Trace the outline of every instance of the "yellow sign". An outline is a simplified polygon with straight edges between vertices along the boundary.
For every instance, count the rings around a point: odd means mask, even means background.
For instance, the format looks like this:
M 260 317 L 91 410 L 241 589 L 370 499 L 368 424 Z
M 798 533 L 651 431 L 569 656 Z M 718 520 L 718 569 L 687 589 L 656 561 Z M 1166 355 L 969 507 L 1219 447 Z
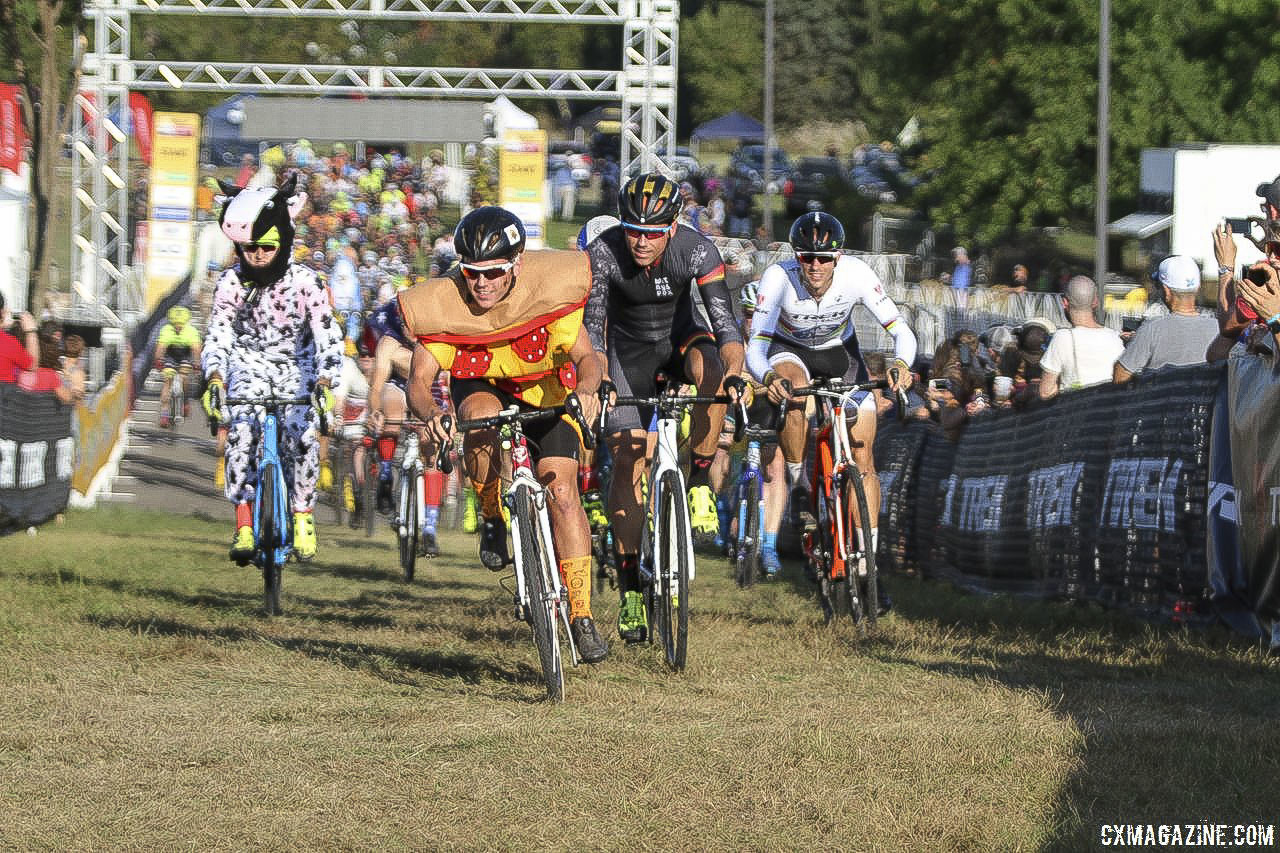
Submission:
M 117 371 L 109 386 L 95 397 L 91 406 L 83 402 L 77 405 L 74 417 L 77 423 L 76 433 L 79 437 L 78 456 L 71 480 L 71 488 L 80 495 L 87 496 L 97 475 L 109 462 L 117 443 L 121 438 L 121 428 L 128 416 L 131 378 L 127 365 L 132 362 L 127 349 L 123 368 Z
M 527 246 L 532 249 L 543 248 L 545 237 L 546 200 L 545 190 L 547 157 L 547 133 L 541 130 L 509 130 L 503 136 L 499 165 L 499 204 L 521 218 L 525 227 Z
M 193 219 L 197 188 L 200 117 L 196 114 L 156 112 L 153 118 L 153 130 L 148 241 L 146 307 L 148 313 L 185 276 L 191 272 L 191 259 L 194 240 Z

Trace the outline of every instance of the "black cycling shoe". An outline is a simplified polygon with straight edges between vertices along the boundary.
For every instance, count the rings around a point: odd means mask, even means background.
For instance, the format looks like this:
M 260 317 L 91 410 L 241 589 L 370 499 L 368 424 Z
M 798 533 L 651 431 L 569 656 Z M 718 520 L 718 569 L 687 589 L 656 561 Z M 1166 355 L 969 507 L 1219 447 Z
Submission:
M 435 557 L 439 555 L 439 551 L 435 534 L 423 531 L 420 536 L 418 542 L 417 555 L 427 557 Z
M 802 530 L 811 525 L 816 524 L 816 520 L 813 515 L 809 490 L 801 486 L 796 486 L 791 490 L 789 506 L 790 523 L 794 529 Z
M 377 510 L 380 514 L 387 515 L 391 515 L 393 511 L 392 492 L 392 483 L 390 479 L 384 480 L 380 479 L 377 486 L 377 494 L 376 498 Z
M 893 602 L 886 589 L 882 578 L 878 579 L 877 592 L 877 616 L 882 617 L 888 614 L 893 608 Z
M 506 526 L 501 517 L 490 519 L 485 519 L 481 525 L 479 553 L 480 562 L 491 571 L 501 571 L 510 560 L 508 555 Z
M 608 644 L 601 635 L 590 617 L 581 617 L 572 621 L 570 625 L 574 643 L 580 659 L 587 663 L 598 663 L 607 657 L 609 650 Z

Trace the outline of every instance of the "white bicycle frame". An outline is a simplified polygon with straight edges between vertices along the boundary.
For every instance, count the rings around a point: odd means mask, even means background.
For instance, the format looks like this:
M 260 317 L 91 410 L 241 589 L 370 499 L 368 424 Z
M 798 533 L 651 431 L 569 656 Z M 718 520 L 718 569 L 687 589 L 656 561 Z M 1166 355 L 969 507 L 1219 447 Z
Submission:
M 535 535 L 541 539 L 541 552 L 546 558 L 542 566 L 547 593 L 546 602 L 552 602 L 571 653 L 571 664 L 577 667 L 579 660 L 569 623 L 565 594 L 555 559 L 556 554 L 547 504 L 547 491 L 537 479 L 526 446 L 522 443 L 513 443 L 513 439 L 503 436 L 502 449 L 510 452 L 512 467 L 511 480 L 504 492 L 504 501 L 509 511 L 514 512 L 514 496 L 519 488 L 528 489 L 535 514 Z M 522 609 L 521 617 L 530 605 L 529 593 L 523 574 L 519 569 L 524 554 L 531 544 L 523 541 L 519 525 L 514 523 L 511 527 L 516 566 L 515 577 L 517 602 Z M 513 406 L 499 414 L 512 414 L 519 411 L 519 406 Z
M 660 511 L 664 477 L 667 472 L 674 472 L 679 488 L 675 504 L 677 508 L 677 524 L 681 524 L 686 530 L 686 560 L 689 567 L 689 578 L 691 583 L 695 575 L 695 566 L 692 542 L 692 532 L 685 495 L 685 480 L 679 465 L 678 419 L 673 411 L 664 415 L 660 411 L 657 423 L 656 442 L 649 469 L 649 517 L 652 521 L 653 539 L 648 549 L 641 549 L 651 554 L 655 593 L 660 595 L 670 575 L 669 569 L 665 564 L 665 549 L 659 546 L 671 541 L 672 533 L 664 528 Z
M 420 440 L 416 430 L 402 425 L 401 430 L 408 433 L 403 437 L 403 452 L 401 464 L 400 500 L 397 509 L 397 529 L 401 538 L 410 534 L 407 528 L 407 495 L 408 483 L 417 483 L 419 513 L 424 506 L 425 495 L 423 471 L 424 467 L 420 453 Z

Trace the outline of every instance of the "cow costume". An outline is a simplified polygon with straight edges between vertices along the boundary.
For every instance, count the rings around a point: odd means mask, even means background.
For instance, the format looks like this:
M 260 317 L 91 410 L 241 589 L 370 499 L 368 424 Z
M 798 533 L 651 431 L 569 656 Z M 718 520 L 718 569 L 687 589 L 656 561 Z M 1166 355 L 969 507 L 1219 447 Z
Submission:
M 232 241 L 240 263 L 226 270 L 217 282 L 203 356 L 205 378 L 222 377 L 228 398 L 303 397 L 311 395 L 319 379 L 335 386 L 342 368 L 343 335 L 333 315 L 330 294 L 311 269 L 293 263 L 290 252 L 295 232 L 293 221 L 305 205 L 306 193 L 295 192 L 296 180 L 292 176 L 279 188 L 243 188 L 220 183 L 226 197 L 219 221 L 223 233 Z M 304 514 L 314 508 L 319 470 L 316 412 L 310 407 L 294 405 L 283 409 L 281 452 L 285 475 L 292 484 L 292 509 Z M 259 421 L 253 406 L 231 406 L 226 454 L 226 496 L 236 505 L 253 501 L 256 490 L 255 448 Z M 275 242 L 279 247 L 271 263 L 253 268 L 247 261 L 241 244 Z

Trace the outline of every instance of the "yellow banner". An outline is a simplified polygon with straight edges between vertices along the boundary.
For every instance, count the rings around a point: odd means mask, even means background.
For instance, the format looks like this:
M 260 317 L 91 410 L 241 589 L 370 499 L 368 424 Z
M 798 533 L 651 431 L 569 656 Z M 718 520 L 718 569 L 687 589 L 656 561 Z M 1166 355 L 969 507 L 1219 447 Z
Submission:
M 198 152 L 200 137 L 200 116 L 196 114 L 156 112 L 153 118 L 153 131 L 147 264 L 146 310 L 150 312 L 178 281 L 191 272 L 191 261 L 194 237 L 193 221 L 198 175 Z
M 131 378 L 127 366 L 132 362 L 127 348 L 122 369 L 117 372 L 108 387 L 94 398 L 92 406 L 83 402 L 77 405 L 75 417 L 78 440 L 78 456 L 71 480 L 71 489 L 86 497 L 95 478 L 109 462 L 120 435 L 121 427 L 128 416 Z
M 499 204 L 521 218 L 526 230 L 527 246 L 532 249 L 542 248 L 545 240 L 545 217 L 546 205 L 545 190 L 547 155 L 547 132 L 540 130 L 511 130 L 506 132 L 503 138 L 499 163 Z

